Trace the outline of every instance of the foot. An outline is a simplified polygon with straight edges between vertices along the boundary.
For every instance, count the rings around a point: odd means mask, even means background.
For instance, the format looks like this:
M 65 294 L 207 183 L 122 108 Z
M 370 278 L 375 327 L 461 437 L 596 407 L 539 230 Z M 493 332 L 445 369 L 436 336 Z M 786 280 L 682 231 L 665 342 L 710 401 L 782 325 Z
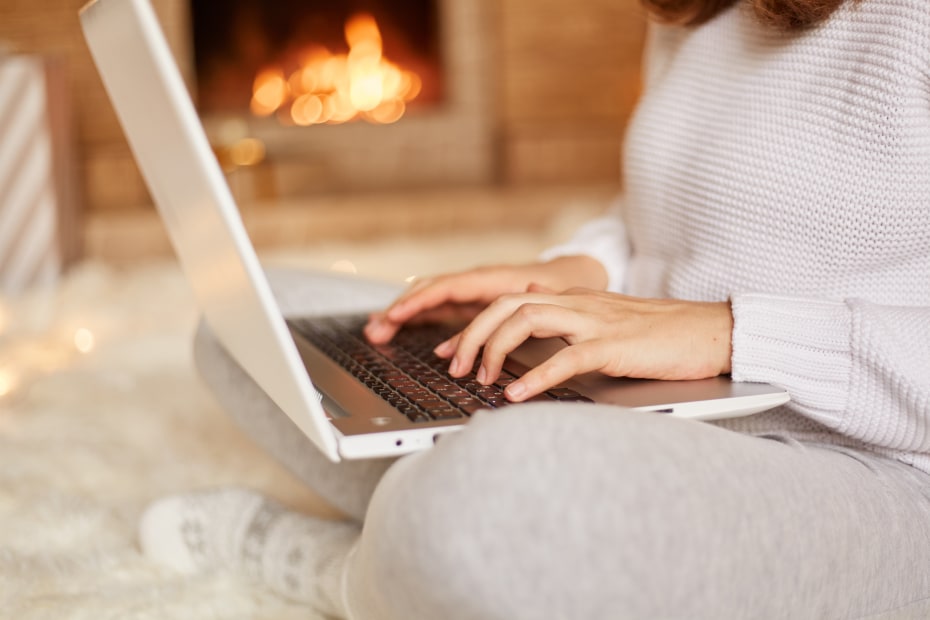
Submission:
M 142 516 L 139 530 L 141 549 L 150 559 L 184 574 L 226 569 L 237 571 L 261 581 L 281 595 L 310 604 L 324 612 L 342 616 L 342 572 L 349 550 L 359 535 L 358 527 L 349 523 L 324 520 L 292 512 L 254 492 L 242 489 L 222 489 L 163 498 L 153 503 Z

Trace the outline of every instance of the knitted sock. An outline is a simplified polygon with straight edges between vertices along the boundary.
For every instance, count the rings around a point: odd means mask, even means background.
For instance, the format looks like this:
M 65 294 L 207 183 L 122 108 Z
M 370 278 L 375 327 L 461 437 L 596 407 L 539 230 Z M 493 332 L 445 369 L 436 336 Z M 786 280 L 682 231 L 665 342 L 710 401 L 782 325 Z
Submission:
M 327 614 L 344 617 L 342 573 L 349 551 L 359 535 L 359 528 L 351 523 L 324 520 L 291 512 L 256 493 L 242 489 L 224 489 L 169 497 L 155 502 L 145 512 L 140 522 L 140 543 L 145 556 L 185 574 L 223 569 L 234 570 L 261 581 L 278 594 L 310 605 Z

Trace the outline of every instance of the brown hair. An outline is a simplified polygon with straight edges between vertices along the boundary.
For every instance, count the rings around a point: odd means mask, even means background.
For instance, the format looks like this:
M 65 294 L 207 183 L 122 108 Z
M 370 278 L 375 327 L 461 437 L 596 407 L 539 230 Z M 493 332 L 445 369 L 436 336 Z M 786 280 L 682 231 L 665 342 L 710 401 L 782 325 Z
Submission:
M 783 31 L 799 30 L 821 22 L 831 15 L 846 0 L 745 0 L 760 21 Z M 742 0 L 640 0 L 649 12 L 664 22 L 692 26 L 707 22 L 729 7 Z

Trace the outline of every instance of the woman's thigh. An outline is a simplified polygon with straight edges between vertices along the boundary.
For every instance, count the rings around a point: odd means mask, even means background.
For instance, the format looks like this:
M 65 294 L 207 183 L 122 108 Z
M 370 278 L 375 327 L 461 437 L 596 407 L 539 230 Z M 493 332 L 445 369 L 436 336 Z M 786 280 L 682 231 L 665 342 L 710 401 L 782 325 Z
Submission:
M 393 463 L 393 459 L 379 459 L 350 462 L 333 463 L 320 453 L 295 425 L 225 350 L 205 323 L 201 323 L 195 336 L 194 357 L 198 371 L 222 406 L 238 425 L 259 445 L 323 497 L 351 517 L 361 521 L 375 487 L 386 469 Z M 357 311 L 380 307 L 387 303 L 399 290 L 396 286 L 331 274 L 319 274 L 295 271 L 270 272 L 269 278 L 280 308 L 285 315 L 294 316 Z
M 403 459 L 383 478 L 370 507 L 363 536 L 349 570 L 349 597 L 360 618 L 530 619 L 625 618 L 850 618 L 902 609 L 930 596 L 930 571 L 925 570 L 930 551 L 930 478 L 906 466 L 872 455 L 770 438 L 750 437 L 705 424 L 599 406 L 567 407 L 532 405 L 477 416 L 464 431 L 443 439 L 432 451 Z

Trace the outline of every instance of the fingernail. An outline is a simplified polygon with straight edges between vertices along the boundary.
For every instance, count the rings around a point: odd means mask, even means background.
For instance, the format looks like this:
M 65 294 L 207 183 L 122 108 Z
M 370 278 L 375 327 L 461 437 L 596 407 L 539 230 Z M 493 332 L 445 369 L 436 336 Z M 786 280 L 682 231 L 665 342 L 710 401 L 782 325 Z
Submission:
M 434 349 L 434 353 L 439 357 L 448 357 L 454 350 L 451 339 L 441 343 Z
M 487 373 L 483 365 L 478 369 L 476 376 L 476 380 L 481 384 L 486 385 Z
M 514 382 L 509 385 L 505 390 L 507 396 L 512 399 L 518 399 L 522 397 L 527 391 L 525 386 L 520 382 Z
M 449 373 L 454 376 L 458 374 L 459 368 L 461 364 L 457 357 L 454 357 L 451 362 L 449 369 Z

